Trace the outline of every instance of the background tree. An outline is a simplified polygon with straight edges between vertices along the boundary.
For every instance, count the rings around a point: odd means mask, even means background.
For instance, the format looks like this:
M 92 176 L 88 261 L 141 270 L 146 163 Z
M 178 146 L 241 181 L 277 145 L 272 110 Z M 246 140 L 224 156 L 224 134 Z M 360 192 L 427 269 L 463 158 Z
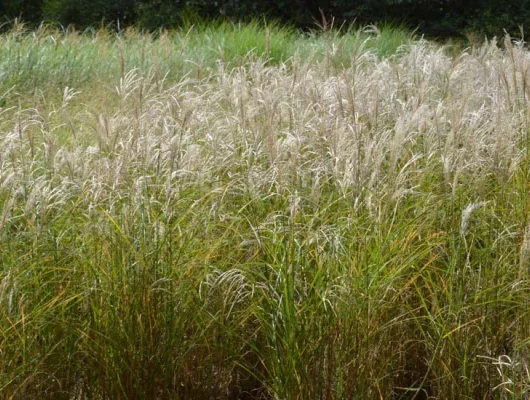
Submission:
M 230 18 L 236 20 L 245 20 L 264 17 L 271 18 L 302 28 L 316 27 L 315 22 L 322 20 L 322 11 L 329 20 L 332 15 L 337 25 L 353 23 L 364 24 L 387 22 L 403 24 L 424 34 L 434 37 L 462 36 L 471 31 L 484 35 L 502 35 L 505 30 L 515 35 L 519 34 L 519 26 L 530 25 L 530 0 L 342 0 L 127 0 L 2 0 L 0 4 L 0 13 L 6 20 L 18 17 L 31 24 L 35 25 L 44 20 L 57 22 L 65 26 L 71 24 L 81 29 L 93 25 L 119 22 L 120 26 L 134 25 L 148 29 L 169 28 L 179 26 L 188 15 L 194 14 L 206 19 L 217 18 Z
M 20 18 L 28 23 L 37 24 L 41 22 L 42 12 L 42 6 L 43 0 L 2 0 L 0 3 L 0 15 L 4 15 L 4 20 L 8 19 Z

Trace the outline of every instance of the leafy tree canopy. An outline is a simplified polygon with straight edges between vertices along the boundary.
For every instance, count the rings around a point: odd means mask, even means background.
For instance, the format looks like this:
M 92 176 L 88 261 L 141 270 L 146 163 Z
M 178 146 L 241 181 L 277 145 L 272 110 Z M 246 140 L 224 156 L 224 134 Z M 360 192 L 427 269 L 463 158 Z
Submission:
M 404 24 L 425 34 L 437 37 L 448 37 L 473 32 L 488 35 L 502 35 L 505 30 L 518 35 L 521 26 L 530 25 L 530 0 L 321 0 L 271 0 L 267 1 L 255 0 L 3 0 L 0 4 L 0 13 L 7 20 L 18 17 L 34 25 L 44 21 L 56 22 L 65 26 L 71 24 L 81 29 L 89 26 L 119 22 L 120 26 L 136 25 L 142 28 L 155 29 L 162 27 L 175 27 L 182 23 L 186 15 L 194 14 L 206 19 L 213 18 L 229 18 L 243 20 L 254 17 L 268 17 L 303 28 L 314 27 L 316 21 L 322 21 L 322 13 L 329 19 L 333 15 L 336 25 L 354 22 L 361 24 L 388 22 Z

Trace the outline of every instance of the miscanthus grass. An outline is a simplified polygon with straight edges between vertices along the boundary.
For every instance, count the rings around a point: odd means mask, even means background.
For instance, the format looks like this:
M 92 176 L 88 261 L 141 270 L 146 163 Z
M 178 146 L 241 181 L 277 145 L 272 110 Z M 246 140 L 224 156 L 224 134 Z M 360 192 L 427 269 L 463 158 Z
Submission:
M 9 32 L 0 38 L 1 70 L 8 81 L 0 114 L 0 393 L 2 399 L 428 399 L 521 399 L 530 396 L 530 344 L 529 95 L 530 55 L 521 42 L 488 43 L 453 57 L 442 48 L 424 41 L 409 41 L 385 55 L 372 43 L 385 34 L 374 29 L 340 36 L 331 30 L 315 38 L 289 37 L 274 56 L 274 34 L 263 29 L 247 40 L 264 40 L 261 54 L 244 46 L 230 54 L 240 31 L 225 31 L 230 41 L 210 46 L 204 42 L 221 40 L 203 27 L 200 36 L 192 30 L 154 38 L 131 31 L 119 36 Z
M 413 36 L 405 30 L 390 26 L 374 34 L 371 30 L 356 28 L 333 29 L 332 23 L 325 23 L 326 34 L 311 33 L 301 34 L 292 28 L 282 27 L 272 21 L 268 23 L 257 21 L 246 24 L 238 24 L 220 21 L 207 24 L 203 22 L 187 22 L 183 29 L 175 31 L 161 31 L 155 34 L 144 33 L 131 28 L 114 33 L 105 29 L 80 32 L 70 29 L 57 29 L 44 25 L 31 32 L 22 23 L 14 21 L 12 29 L 0 36 L 0 92 L 3 96 L 0 103 L 9 103 L 16 93 L 46 91 L 48 97 L 54 89 L 60 91 L 66 86 L 93 90 L 94 85 L 108 84 L 112 87 L 133 68 L 142 76 L 158 82 L 163 81 L 176 83 L 186 76 L 202 79 L 218 69 L 220 63 L 229 68 L 240 66 L 259 58 L 264 60 L 268 66 L 287 63 L 294 57 L 308 61 L 326 60 L 338 68 L 349 64 L 351 53 L 359 48 L 361 44 L 382 56 L 393 54 L 400 45 L 411 41 Z

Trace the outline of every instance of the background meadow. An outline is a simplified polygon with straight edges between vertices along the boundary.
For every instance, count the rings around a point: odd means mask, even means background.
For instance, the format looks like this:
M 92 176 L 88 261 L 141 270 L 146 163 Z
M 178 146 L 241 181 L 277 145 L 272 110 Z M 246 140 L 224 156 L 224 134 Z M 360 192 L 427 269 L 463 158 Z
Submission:
M 330 29 L 305 34 L 273 24 L 190 24 L 177 31 L 146 34 L 132 28 L 122 31 L 27 30 L 19 23 L 0 37 L 0 398 L 5 399 L 461 399 L 524 399 L 530 395 L 529 349 L 530 305 L 529 145 L 530 55 L 522 42 L 506 38 L 465 49 L 431 43 L 398 28 Z

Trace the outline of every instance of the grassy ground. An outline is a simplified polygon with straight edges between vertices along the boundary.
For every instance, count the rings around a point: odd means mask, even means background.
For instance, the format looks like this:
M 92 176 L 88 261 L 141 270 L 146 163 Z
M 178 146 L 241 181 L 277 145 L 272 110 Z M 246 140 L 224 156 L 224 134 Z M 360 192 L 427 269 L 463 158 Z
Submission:
M 530 166 L 529 139 L 530 53 L 507 38 L 503 51 L 492 42 L 453 57 L 442 47 L 412 38 L 400 30 L 328 32 L 304 36 L 276 26 L 197 26 L 153 37 L 132 30 L 116 36 L 104 31 L 82 34 L 49 30 L 26 32 L 20 25 L 0 38 L 0 149 L 0 398 L 5 399 L 428 399 L 521 399 L 530 394 L 530 237 L 529 212 Z

